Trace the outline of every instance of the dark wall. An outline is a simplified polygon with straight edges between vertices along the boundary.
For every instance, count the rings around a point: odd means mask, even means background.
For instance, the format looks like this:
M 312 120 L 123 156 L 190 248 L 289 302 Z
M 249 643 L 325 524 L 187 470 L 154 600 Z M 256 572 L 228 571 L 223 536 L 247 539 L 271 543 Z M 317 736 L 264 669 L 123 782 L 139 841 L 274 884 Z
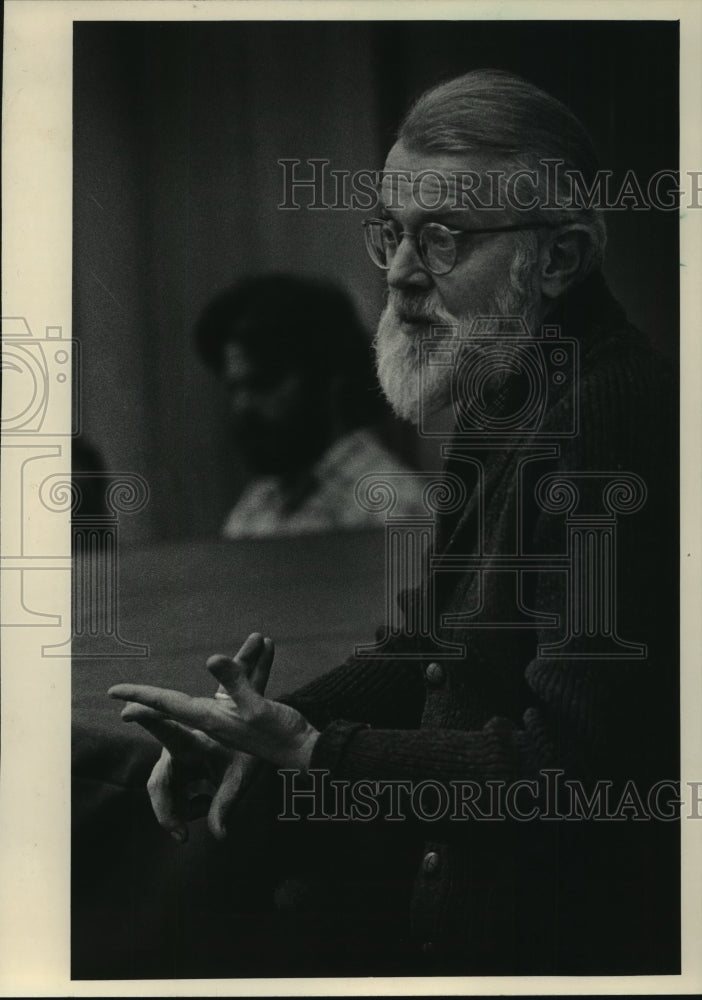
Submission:
M 193 321 L 212 295 L 244 274 L 275 269 L 325 275 L 345 285 L 371 330 L 382 303 L 382 280 L 365 257 L 360 227 L 363 211 L 282 211 L 282 158 L 325 157 L 338 170 L 379 169 L 406 104 L 428 85 L 483 65 L 519 72 L 570 104 L 591 131 L 606 165 L 620 177 L 631 167 L 641 178 L 677 165 L 677 22 L 486 22 L 76 23 L 74 38 L 74 335 L 82 341 L 85 369 L 82 390 L 83 429 L 102 452 L 109 469 L 142 473 L 153 489 L 148 511 L 123 526 L 131 540 L 215 533 L 241 482 L 227 441 L 225 402 L 211 376 L 195 361 L 190 342 Z M 677 317 L 677 213 L 610 212 L 607 275 L 634 320 L 674 353 Z

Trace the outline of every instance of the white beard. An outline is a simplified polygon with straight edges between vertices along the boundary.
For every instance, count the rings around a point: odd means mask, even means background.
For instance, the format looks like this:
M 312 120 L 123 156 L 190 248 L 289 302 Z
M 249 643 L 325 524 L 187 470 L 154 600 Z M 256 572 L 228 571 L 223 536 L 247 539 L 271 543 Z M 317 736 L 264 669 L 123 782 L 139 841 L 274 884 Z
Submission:
M 497 294 L 480 312 L 457 318 L 442 307 L 435 292 L 420 297 L 416 292 L 410 299 L 394 289 L 390 289 L 386 306 L 381 316 L 374 342 L 378 378 L 382 389 L 396 415 L 419 426 L 422 419 L 439 412 L 452 402 L 452 376 L 459 360 L 458 352 L 481 350 L 479 344 L 471 343 L 471 331 L 475 320 L 485 317 L 522 317 L 532 334 L 538 313 L 537 295 L 525 286 Z M 421 344 L 424 339 L 433 339 L 440 347 L 455 351 L 453 366 L 422 364 Z M 432 338 L 432 327 L 443 326 L 440 337 Z M 501 367 L 496 373 L 497 378 L 507 377 L 506 367 Z M 500 342 L 501 347 L 508 350 L 510 342 L 504 338 Z M 490 331 L 481 326 L 481 339 Z

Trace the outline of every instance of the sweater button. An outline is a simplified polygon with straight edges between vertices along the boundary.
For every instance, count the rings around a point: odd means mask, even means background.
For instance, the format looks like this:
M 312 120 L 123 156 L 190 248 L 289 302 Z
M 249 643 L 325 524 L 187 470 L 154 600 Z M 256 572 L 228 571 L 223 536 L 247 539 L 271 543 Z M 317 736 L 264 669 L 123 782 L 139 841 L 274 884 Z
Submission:
M 426 853 L 422 862 L 422 868 L 425 873 L 430 875 L 436 873 L 440 865 L 440 858 L 438 853 L 434 851 Z
M 445 672 L 441 665 L 435 662 L 431 662 L 427 667 L 425 672 L 425 676 L 429 684 L 433 686 L 438 686 L 442 684 L 445 678 Z

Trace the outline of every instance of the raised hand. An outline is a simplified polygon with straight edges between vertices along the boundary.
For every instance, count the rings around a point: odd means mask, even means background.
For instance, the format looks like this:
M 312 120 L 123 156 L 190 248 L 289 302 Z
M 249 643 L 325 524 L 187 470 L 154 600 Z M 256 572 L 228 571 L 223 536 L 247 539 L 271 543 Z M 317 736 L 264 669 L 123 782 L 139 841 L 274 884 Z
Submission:
M 248 668 L 239 660 L 216 654 L 207 661 L 208 668 L 219 681 L 231 699 L 193 697 L 182 692 L 143 685 L 118 684 L 107 691 L 110 696 L 151 708 L 166 718 L 201 731 L 224 746 L 250 753 L 277 766 L 307 770 L 314 745 L 319 734 L 298 711 L 290 706 L 265 698 L 254 689 L 248 675 Z
M 121 717 L 126 721 L 137 721 L 163 744 L 163 749 L 147 783 L 147 788 L 154 813 L 159 824 L 181 843 L 188 839 L 187 821 L 207 814 L 209 829 L 218 840 L 226 837 L 225 818 L 230 807 L 261 766 L 257 758 L 225 746 L 201 730 L 191 728 L 146 705 L 133 703 L 125 706 Z M 251 687 L 263 694 L 274 658 L 274 648 L 271 640 L 256 633 L 250 635 L 233 659 L 247 675 Z M 221 684 L 214 699 L 202 699 L 216 703 L 231 702 L 231 697 Z

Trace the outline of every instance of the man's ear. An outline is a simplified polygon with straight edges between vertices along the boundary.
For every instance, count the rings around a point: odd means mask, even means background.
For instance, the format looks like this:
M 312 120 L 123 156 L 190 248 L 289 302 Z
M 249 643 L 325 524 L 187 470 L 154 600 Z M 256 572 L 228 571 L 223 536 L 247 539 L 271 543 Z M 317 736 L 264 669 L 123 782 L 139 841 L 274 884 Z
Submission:
M 591 247 L 592 236 L 586 226 L 572 225 L 551 236 L 542 248 L 539 275 L 541 290 L 546 297 L 555 299 L 564 294 L 578 279 Z

